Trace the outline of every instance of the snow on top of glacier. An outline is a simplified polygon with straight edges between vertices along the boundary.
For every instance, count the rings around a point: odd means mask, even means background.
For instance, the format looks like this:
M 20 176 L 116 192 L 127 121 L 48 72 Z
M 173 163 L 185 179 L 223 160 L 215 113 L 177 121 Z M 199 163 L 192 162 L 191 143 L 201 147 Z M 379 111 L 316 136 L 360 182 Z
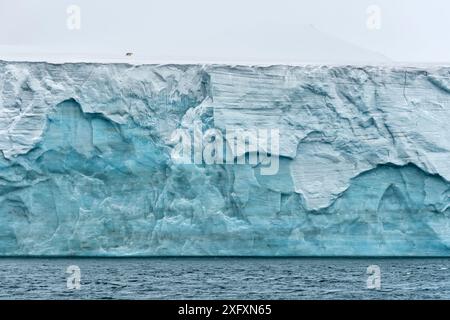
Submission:
M 267 25 L 259 25 L 259 32 L 250 30 L 244 47 L 230 39 L 237 39 L 243 36 L 231 31 L 214 39 L 210 39 L 208 44 L 201 48 L 194 48 L 181 44 L 177 52 L 167 49 L 155 52 L 147 48 L 135 47 L 124 50 L 123 48 L 90 46 L 82 50 L 76 48 L 45 45 L 36 46 L 30 45 L 0 45 L 0 59 L 12 61 L 38 61 L 55 63 L 76 62 L 120 63 L 139 64 L 218 64 L 261 65 L 294 65 L 317 64 L 336 65 L 347 64 L 362 65 L 390 63 L 391 59 L 380 53 L 362 47 L 324 32 L 311 25 L 297 26 L 293 28 L 286 28 L 283 32 L 284 38 L 298 39 L 298 41 L 279 40 L 279 31 L 273 29 Z

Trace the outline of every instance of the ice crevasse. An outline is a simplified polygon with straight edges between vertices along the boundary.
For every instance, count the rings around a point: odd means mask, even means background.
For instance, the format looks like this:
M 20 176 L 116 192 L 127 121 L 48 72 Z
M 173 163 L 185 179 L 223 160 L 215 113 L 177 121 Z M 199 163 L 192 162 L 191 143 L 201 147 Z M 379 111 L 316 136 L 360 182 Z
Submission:
M 125 64 L 73 63 L 60 64 L 0 61 L 0 256 L 87 256 L 245 255 L 268 256 L 450 256 L 450 67 L 334 66 L 131 65 Z M 174 161 L 172 134 L 179 128 L 193 133 L 199 123 L 203 131 L 214 128 L 221 132 L 231 127 L 245 130 L 277 128 L 279 132 L 278 171 L 271 175 L 262 175 L 259 164 L 187 164 Z

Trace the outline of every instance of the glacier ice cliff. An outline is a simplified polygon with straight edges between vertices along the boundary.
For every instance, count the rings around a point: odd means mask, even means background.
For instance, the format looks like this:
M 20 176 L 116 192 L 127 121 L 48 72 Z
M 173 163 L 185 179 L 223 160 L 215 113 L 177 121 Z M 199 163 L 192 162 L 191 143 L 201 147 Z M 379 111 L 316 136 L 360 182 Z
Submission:
M 59 64 L 0 61 L 0 255 L 70 255 L 103 256 L 192 255 L 407 256 L 450 256 L 450 68 L 446 67 L 330 66 L 298 66 L 146 65 L 71 63 Z M 261 175 L 258 166 L 247 164 L 179 164 L 171 159 L 171 134 L 177 129 L 193 130 L 194 123 L 201 123 L 202 129 L 253 128 L 278 128 L 280 133 L 279 170 L 275 175 Z

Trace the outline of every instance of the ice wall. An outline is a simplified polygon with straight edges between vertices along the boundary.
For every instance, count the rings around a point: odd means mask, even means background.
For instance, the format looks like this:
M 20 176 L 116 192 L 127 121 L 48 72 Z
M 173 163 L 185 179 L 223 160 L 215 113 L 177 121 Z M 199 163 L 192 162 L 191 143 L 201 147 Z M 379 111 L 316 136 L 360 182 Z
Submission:
M 450 255 L 450 67 L 417 68 L 330 66 L 280 66 L 264 67 L 213 65 L 64 64 L 0 62 L 0 255 L 103 255 L 120 256 L 137 255 L 395 255 Z M 194 133 L 197 124 L 203 129 L 278 129 L 280 134 L 279 169 L 275 175 L 262 175 L 257 164 L 180 164 L 170 157 L 173 149 L 172 133 L 178 128 Z

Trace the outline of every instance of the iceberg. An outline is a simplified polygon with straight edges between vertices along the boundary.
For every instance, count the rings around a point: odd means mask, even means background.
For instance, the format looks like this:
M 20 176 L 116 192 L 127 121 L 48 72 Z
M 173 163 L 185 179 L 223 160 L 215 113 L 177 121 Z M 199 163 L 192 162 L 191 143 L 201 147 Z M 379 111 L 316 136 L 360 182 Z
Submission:
M 18 62 L 0 61 L 0 256 L 450 256 L 450 67 L 440 66 L 417 67 L 329 65 L 284 66 L 178 65 Z M 184 162 L 174 158 L 174 133 L 182 129 L 192 138 L 211 129 L 223 134 L 224 147 L 233 162 Z M 226 133 L 230 128 L 251 132 L 274 129 L 279 133 L 278 149 L 269 149 L 262 144 L 250 145 L 251 136 L 244 140 L 246 149 L 230 151 Z M 277 158 L 277 171 L 265 175 L 260 157 L 263 153 Z

